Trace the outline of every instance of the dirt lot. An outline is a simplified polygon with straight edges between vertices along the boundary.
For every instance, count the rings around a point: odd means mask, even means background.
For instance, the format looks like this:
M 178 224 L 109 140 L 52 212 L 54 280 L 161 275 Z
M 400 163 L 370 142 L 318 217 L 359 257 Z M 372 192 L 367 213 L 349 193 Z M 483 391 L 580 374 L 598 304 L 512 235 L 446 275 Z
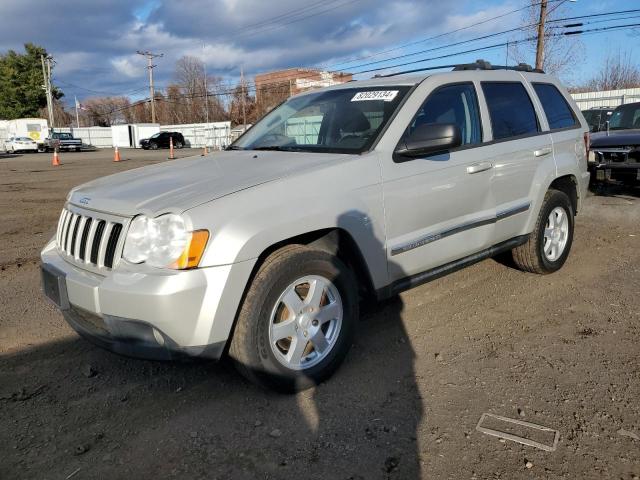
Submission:
M 492 259 L 408 292 L 385 304 L 369 306 L 360 326 L 360 335 L 343 368 L 326 384 L 293 397 L 262 391 L 244 381 L 229 365 L 203 362 L 161 363 L 127 359 L 101 350 L 78 338 L 39 291 L 38 251 L 52 233 L 67 192 L 72 186 L 95 177 L 164 160 L 167 152 L 123 152 L 124 161 L 114 165 L 109 152 L 63 154 L 63 167 L 51 168 L 49 155 L 29 155 L 0 158 L 0 479 L 198 478 L 449 479 L 557 479 L 639 479 L 640 470 L 640 194 L 613 188 L 589 198 L 578 219 L 572 254 L 562 271 L 547 277 L 525 274 Z M 561 434 L 557 450 L 551 453 L 485 435 L 474 429 L 484 411 L 556 428 Z

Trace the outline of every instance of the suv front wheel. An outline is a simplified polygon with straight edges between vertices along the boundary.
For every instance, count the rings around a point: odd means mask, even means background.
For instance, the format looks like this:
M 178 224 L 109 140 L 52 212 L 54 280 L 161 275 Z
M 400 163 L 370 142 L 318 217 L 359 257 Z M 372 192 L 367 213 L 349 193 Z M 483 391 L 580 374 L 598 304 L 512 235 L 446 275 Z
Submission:
M 574 213 L 570 199 L 565 193 L 557 190 L 550 189 L 546 194 L 535 226 L 527 242 L 512 251 L 514 262 L 522 270 L 534 273 L 545 274 L 554 272 L 561 268 L 567 259 L 572 245 L 574 226 Z
M 240 372 L 248 379 L 263 386 L 285 392 L 299 391 L 318 384 L 329 377 L 343 361 L 351 346 L 358 314 L 357 284 L 353 273 L 337 258 L 328 253 L 301 245 L 288 245 L 271 254 L 262 264 L 248 289 L 238 317 L 229 352 Z

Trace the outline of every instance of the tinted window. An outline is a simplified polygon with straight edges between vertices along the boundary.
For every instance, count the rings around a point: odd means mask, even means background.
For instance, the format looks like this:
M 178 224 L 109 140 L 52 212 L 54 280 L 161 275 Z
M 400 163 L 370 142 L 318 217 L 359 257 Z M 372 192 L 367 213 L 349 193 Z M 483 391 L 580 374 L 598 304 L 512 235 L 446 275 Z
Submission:
M 566 100 L 554 85 L 538 83 L 534 83 L 533 87 L 541 103 L 551 130 L 574 126 L 578 123 L 571 109 Z
M 640 128 L 640 103 L 634 103 L 632 104 L 622 105 L 615 109 L 610 118 L 610 129 L 635 129 Z
M 481 123 L 475 89 L 472 84 L 456 84 L 441 87 L 431 94 L 423 104 L 410 125 L 407 132 L 409 134 L 417 127 L 424 124 L 445 123 L 455 124 L 460 128 L 463 144 L 473 144 L 482 142 Z
M 494 140 L 539 132 L 539 128 L 534 108 L 530 98 L 521 82 L 482 82 L 482 87 L 490 114 Z

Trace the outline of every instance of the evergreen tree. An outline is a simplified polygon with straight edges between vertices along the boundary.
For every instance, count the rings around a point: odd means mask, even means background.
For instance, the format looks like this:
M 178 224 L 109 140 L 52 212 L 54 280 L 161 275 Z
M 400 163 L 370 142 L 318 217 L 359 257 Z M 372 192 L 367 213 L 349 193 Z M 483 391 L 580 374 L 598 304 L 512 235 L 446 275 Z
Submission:
M 39 110 L 47 105 L 46 94 L 42 87 L 44 83 L 41 59 L 41 55 L 47 55 L 46 49 L 28 42 L 25 46 L 25 53 L 19 53 L 10 49 L 6 54 L 0 56 L 0 119 L 10 119 L 39 116 Z M 54 87 L 52 92 L 54 99 L 60 99 L 64 94 L 58 89 Z

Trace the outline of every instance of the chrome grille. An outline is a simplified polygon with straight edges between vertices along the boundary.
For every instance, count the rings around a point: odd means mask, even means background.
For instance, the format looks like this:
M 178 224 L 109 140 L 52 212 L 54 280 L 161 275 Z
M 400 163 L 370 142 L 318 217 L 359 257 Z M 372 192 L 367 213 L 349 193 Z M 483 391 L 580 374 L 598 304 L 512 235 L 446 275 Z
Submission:
M 60 252 L 66 255 L 68 259 L 80 264 L 100 269 L 111 269 L 117 262 L 122 245 L 122 238 L 123 223 L 95 216 L 91 213 L 79 212 L 64 208 L 59 220 L 56 236 L 57 245 Z

